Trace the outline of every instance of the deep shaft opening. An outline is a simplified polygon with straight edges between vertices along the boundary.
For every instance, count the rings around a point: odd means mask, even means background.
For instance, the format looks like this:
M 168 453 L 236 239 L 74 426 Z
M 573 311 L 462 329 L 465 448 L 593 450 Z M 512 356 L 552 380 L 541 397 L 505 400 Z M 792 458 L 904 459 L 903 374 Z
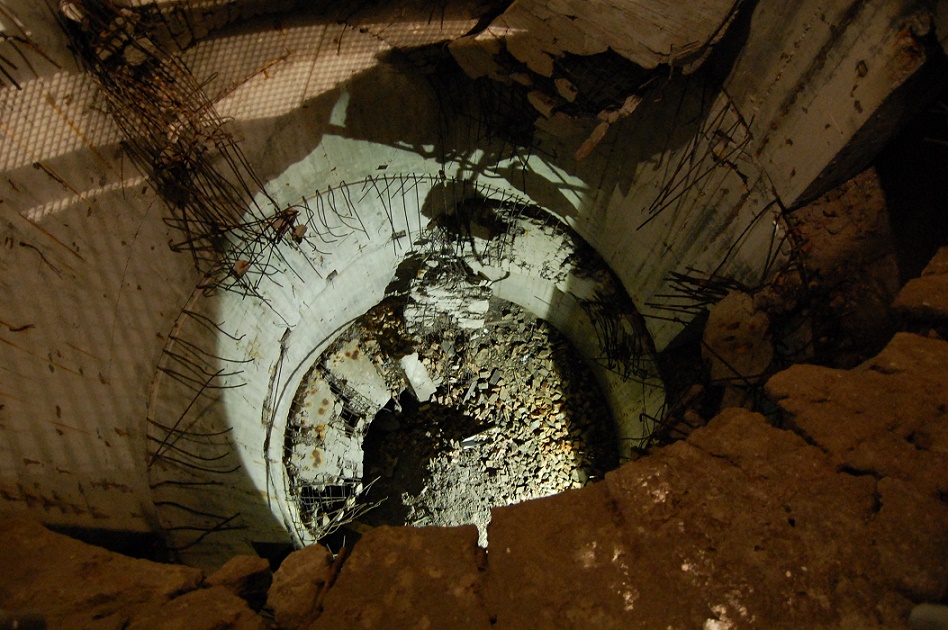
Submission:
M 634 306 L 598 256 L 567 227 L 540 210 L 507 205 L 481 197 L 464 197 L 451 187 L 433 192 L 439 203 L 450 197 L 443 212 L 432 209 L 432 223 L 400 258 L 380 303 L 342 329 L 307 366 L 289 413 L 284 440 L 284 463 L 290 499 L 297 507 L 301 524 L 316 541 L 343 527 L 356 531 L 377 525 L 478 525 L 483 546 L 492 508 L 546 496 L 591 483 L 619 464 L 629 440 L 629 418 L 613 418 L 611 396 L 634 389 L 638 369 L 648 363 L 646 342 L 636 337 Z M 555 325 L 535 309 L 558 313 Z
M 619 464 L 615 426 L 599 387 L 581 356 L 555 328 L 515 304 L 490 297 L 481 327 L 474 328 L 443 324 L 430 331 L 405 318 L 406 299 L 388 299 L 351 324 L 317 360 L 300 387 L 286 438 L 287 465 L 303 519 L 324 523 L 323 515 L 344 514 L 347 527 L 390 525 L 441 526 L 476 524 L 485 545 L 490 509 L 581 487 L 596 480 Z

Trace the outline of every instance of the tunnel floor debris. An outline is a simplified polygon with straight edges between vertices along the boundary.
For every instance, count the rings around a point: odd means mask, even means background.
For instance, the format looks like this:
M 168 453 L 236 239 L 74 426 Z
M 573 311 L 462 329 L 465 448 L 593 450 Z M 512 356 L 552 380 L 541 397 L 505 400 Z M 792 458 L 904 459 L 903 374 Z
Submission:
M 358 320 L 323 354 L 301 390 L 314 391 L 316 381 L 345 382 L 349 389 L 345 406 L 362 410 L 362 418 L 352 419 L 352 439 L 359 443 L 365 459 L 354 466 L 351 445 L 316 457 L 324 476 L 310 475 L 311 483 L 324 489 L 306 491 L 307 481 L 296 484 L 302 511 L 313 515 L 333 506 L 306 506 L 307 497 L 326 497 L 325 487 L 364 484 L 368 489 L 360 504 L 375 507 L 356 518 L 364 525 L 478 525 L 484 545 L 491 508 L 550 495 L 594 481 L 619 464 L 611 416 L 591 374 L 570 344 L 552 327 L 514 304 L 491 298 L 482 328 L 455 328 L 410 332 L 399 312 L 404 305 L 389 299 Z M 287 452 L 306 442 L 307 428 L 313 426 L 301 404 L 291 420 Z M 305 459 L 289 457 L 289 468 L 298 481 L 306 477 Z M 335 481 L 325 475 L 334 464 L 341 474 Z M 328 444 L 327 429 L 319 428 L 322 444 Z M 381 405 L 381 391 L 393 396 Z M 374 397 L 377 412 L 367 412 Z

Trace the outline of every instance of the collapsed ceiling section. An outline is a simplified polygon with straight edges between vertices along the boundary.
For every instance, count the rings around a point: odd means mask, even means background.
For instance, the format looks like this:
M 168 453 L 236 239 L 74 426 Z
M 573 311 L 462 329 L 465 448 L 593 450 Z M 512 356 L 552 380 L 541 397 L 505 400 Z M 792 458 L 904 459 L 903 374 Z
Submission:
M 923 64 L 931 20 L 924 7 L 905 1 L 874 8 L 855 2 L 784 4 L 707 1 L 678 9 L 657 3 L 521 2 L 510 4 L 368 2 L 346 7 L 298 2 L 123 3 L 106 0 L 65 0 L 57 6 L 9 0 L 2 5 L 2 213 L 5 229 L 0 288 L 17 298 L 3 305 L 0 353 L 12 380 L 2 389 L 0 493 L 4 506 L 70 525 L 144 530 L 162 524 L 173 547 L 197 564 L 233 553 L 249 543 L 311 539 L 287 493 L 283 448 L 295 392 L 316 360 L 353 321 L 390 296 L 399 269 L 462 269 L 472 291 L 462 297 L 445 293 L 445 277 L 429 277 L 428 302 L 416 290 L 411 308 L 453 316 L 484 299 L 478 292 L 516 304 L 557 327 L 588 362 L 609 404 L 623 444 L 643 439 L 663 400 L 653 354 L 676 339 L 713 296 L 701 288 L 731 281 L 754 287 L 780 268 L 792 253 L 782 211 L 864 164 L 870 151 L 858 139 Z M 771 51 L 775 31 L 797 43 Z

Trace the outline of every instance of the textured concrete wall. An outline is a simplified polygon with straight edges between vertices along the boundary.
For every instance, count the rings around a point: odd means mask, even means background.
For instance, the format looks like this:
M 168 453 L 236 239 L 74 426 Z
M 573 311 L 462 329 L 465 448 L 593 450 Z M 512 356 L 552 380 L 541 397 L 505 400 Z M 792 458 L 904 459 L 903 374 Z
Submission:
M 923 66 L 927 56 L 925 39 L 933 29 L 931 7 L 915 0 L 822 2 L 810 1 L 790 3 L 764 0 L 755 11 L 746 44 L 725 88 L 750 124 L 754 137 L 749 149 L 767 171 L 783 203 L 788 207 L 798 206 L 860 172 L 884 144 L 907 104 L 916 99 L 897 90 Z

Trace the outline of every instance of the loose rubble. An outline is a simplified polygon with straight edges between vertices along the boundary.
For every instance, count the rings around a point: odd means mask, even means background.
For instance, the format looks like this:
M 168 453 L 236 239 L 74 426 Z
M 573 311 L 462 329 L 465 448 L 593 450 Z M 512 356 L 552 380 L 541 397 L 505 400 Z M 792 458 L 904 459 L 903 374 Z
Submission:
M 547 324 L 512 303 L 491 299 L 480 328 L 447 327 L 412 335 L 405 320 L 393 316 L 391 303 L 383 304 L 353 325 L 323 357 L 329 357 L 345 346 L 350 357 L 358 347 L 359 359 L 373 364 L 394 398 L 365 423 L 363 475 L 364 484 L 372 483 L 363 501 L 376 507 L 358 518 L 362 525 L 478 525 L 483 545 L 491 508 L 581 487 L 618 465 L 616 443 L 608 409 L 584 363 L 564 338 Z M 418 401 L 403 359 L 409 355 L 435 386 L 424 403 Z M 357 391 L 360 387 L 353 377 L 349 382 Z
M 261 630 L 267 626 L 247 603 L 222 586 L 202 587 L 203 573 L 198 569 L 129 558 L 49 531 L 37 523 L 24 518 L 0 517 L 0 620 L 7 611 L 19 615 L 30 612 L 41 614 L 50 628 L 192 628 L 196 629 L 237 628 L 244 630 Z

